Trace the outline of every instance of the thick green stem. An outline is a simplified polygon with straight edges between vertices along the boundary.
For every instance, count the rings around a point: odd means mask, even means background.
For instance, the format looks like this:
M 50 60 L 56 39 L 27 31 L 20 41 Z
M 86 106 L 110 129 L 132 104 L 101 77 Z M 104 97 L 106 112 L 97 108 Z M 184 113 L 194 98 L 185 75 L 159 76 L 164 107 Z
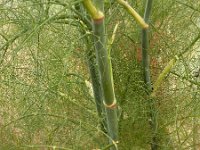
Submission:
M 93 20 L 98 20 L 104 18 L 104 16 L 103 12 L 96 8 L 92 2 L 91 0 L 83 0 L 83 3 L 85 7 L 91 16 Z
M 94 96 L 95 101 L 98 114 L 99 118 L 101 119 L 100 121 L 101 127 L 102 125 L 102 130 L 104 131 L 106 126 L 104 117 L 105 111 L 104 107 L 103 106 L 103 97 L 102 90 L 100 85 L 100 81 L 99 79 L 97 67 L 96 63 L 95 54 L 91 48 L 90 43 L 91 42 L 87 41 L 87 47 L 88 51 L 87 54 L 88 65 L 90 73 L 90 75 L 92 83 L 93 90 Z
M 143 29 L 142 32 L 142 62 L 143 66 L 144 80 L 147 88 L 147 92 L 150 93 L 151 93 L 152 89 L 151 80 L 150 65 L 148 52 L 149 46 L 148 35 L 148 31 L 147 29 Z
M 144 80 L 146 84 L 148 91 L 149 94 L 152 91 L 151 78 L 149 56 L 148 54 L 149 44 L 148 32 L 149 32 L 148 28 L 146 29 L 142 29 L 142 58 L 144 74 Z M 144 21 L 147 23 L 149 23 L 149 20 L 152 7 L 152 0 L 147 0 L 144 16 Z
M 86 46 L 87 50 L 87 56 L 86 54 L 88 66 L 91 80 L 92 84 L 93 94 L 95 102 L 98 115 L 98 116 L 100 119 L 100 123 L 102 131 L 106 132 L 105 131 L 106 124 L 104 114 L 105 114 L 105 110 L 103 106 L 103 95 L 102 90 L 100 85 L 100 81 L 99 79 L 97 67 L 95 55 L 94 48 L 93 48 L 91 40 L 92 40 L 92 36 L 90 36 L 88 35 L 85 39 Z M 74 12 L 77 14 L 81 14 L 78 16 L 81 16 L 80 18 L 86 20 L 87 20 L 87 17 L 82 15 L 83 11 L 82 11 L 80 6 L 78 3 L 76 6 L 75 4 L 75 8 Z M 91 23 L 87 24 L 86 24 L 89 31 L 91 31 Z M 85 30 L 81 30 L 82 35 L 85 35 L 86 33 L 86 31 Z
M 147 92 L 150 98 L 148 100 L 149 114 L 149 123 L 151 127 L 152 132 L 151 149 L 153 150 L 157 150 L 158 148 L 158 142 L 157 131 L 158 127 L 157 122 L 157 112 L 155 102 L 150 96 L 152 91 L 151 77 L 150 68 L 150 62 L 148 53 L 149 47 L 149 41 L 148 34 L 149 30 L 147 27 L 146 29 L 142 29 L 142 60 L 143 64 L 144 80 L 147 88 Z M 153 0 L 147 0 L 144 16 L 144 21 L 147 23 L 149 23 L 149 20 L 152 8 L 152 4 Z
M 84 3 L 84 5 L 92 17 L 93 22 L 94 42 L 95 47 L 96 51 L 96 57 L 97 61 L 101 87 L 103 92 L 104 104 L 106 112 L 107 124 L 108 133 L 111 138 L 110 143 L 114 143 L 115 146 L 111 147 L 111 149 L 116 150 L 117 148 L 116 142 L 117 144 L 118 142 L 118 125 L 117 112 L 117 108 L 114 90 L 113 83 L 112 69 L 111 62 L 110 58 L 108 54 L 107 44 L 106 37 L 104 19 L 104 15 L 102 14 L 104 6 L 104 2 L 103 0 L 99 1 L 96 0 L 95 2 L 96 8 L 92 3 L 88 4 L 89 3 Z M 97 14 L 92 14 L 95 12 Z M 92 9 L 92 11 L 90 10 L 88 9 Z M 97 15 L 100 14 L 99 16 Z M 97 16 L 99 17 L 94 17 Z
M 117 115 L 116 101 L 115 97 L 113 84 L 112 79 L 112 75 L 110 58 L 108 57 L 108 53 L 106 45 L 106 41 L 104 25 L 104 22 L 103 19 L 101 23 L 98 22 L 96 25 L 94 22 L 94 27 L 95 43 L 96 53 L 98 64 L 100 77 L 101 85 L 103 90 L 104 100 L 104 104 L 106 108 L 107 118 L 108 126 L 108 130 L 109 134 L 114 141 L 117 141 L 118 139 L 118 134 Z

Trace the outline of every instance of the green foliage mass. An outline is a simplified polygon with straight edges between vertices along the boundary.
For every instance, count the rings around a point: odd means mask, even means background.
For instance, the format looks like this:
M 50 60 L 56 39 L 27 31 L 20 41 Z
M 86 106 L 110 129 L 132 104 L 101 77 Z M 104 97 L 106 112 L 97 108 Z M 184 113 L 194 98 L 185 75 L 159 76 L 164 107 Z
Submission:
M 90 81 L 87 59 L 88 48 L 84 39 L 94 34 L 85 26 L 88 18 L 87 13 L 79 14 L 74 9 L 74 4 L 80 1 L 50 0 L 38 0 L 32 1 L 14 0 L 10 1 L 2 0 L 0 4 L 0 98 L 0 138 L 1 144 L 0 149 L 75 149 L 91 149 L 104 148 L 108 145 L 105 133 L 101 131 L 93 97 L 90 90 L 84 81 Z M 105 10 L 106 14 L 107 40 L 111 38 L 115 25 L 119 22 L 119 26 L 117 30 L 115 39 L 111 49 L 111 59 L 113 68 L 114 84 L 116 96 L 121 112 L 119 119 L 119 133 L 120 138 L 119 149 L 130 150 L 150 149 L 152 134 L 149 124 L 147 96 L 143 77 L 142 65 L 137 53 L 140 48 L 141 40 L 141 30 L 135 21 L 116 2 L 112 3 L 106 1 Z M 199 78 L 193 78 L 192 73 L 199 65 L 199 42 L 197 41 L 177 62 L 175 66 L 167 76 L 158 91 L 154 103 L 156 108 L 157 132 L 159 139 L 159 147 L 163 150 L 197 148 L 199 141 L 199 89 Z M 159 75 L 170 60 L 183 51 L 199 33 L 199 20 L 200 12 L 199 7 L 200 3 L 195 0 L 188 1 L 168 0 L 155 0 L 150 25 L 150 54 L 152 82 L 154 83 Z M 142 15 L 144 10 L 144 2 L 137 0 L 129 0 L 130 4 Z M 95 48 L 90 44 L 91 49 Z

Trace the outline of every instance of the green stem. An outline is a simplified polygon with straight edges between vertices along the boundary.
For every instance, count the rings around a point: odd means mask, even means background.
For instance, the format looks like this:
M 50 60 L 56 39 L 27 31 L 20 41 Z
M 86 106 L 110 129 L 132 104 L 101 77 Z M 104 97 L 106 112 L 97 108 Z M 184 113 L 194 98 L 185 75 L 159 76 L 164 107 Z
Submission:
M 104 14 L 98 12 L 103 12 L 104 8 L 104 1 L 100 0 L 102 1 L 95 1 L 96 8 L 94 5 L 85 3 L 89 1 L 85 1 L 84 5 L 92 17 L 93 21 L 94 42 L 95 47 L 96 51 L 96 55 L 100 80 L 101 87 L 103 92 L 104 104 L 106 112 L 107 124 L 108 133 L 112 140 L 109 140 L 111 144 L 114 143 L 114 146 L 111 147 L 111 149 L 116 150 L 117 148 L 116 143 L 118 143 L 118 127 L 117 112 L 117 108 L 114 90 L 112 78 L 112 70 L 111 61 L 108 53 L 107 46 L 105 28 L 104 18 Z M 97 14 L 92 14 L 95 12 Z M 93 9 L 92 11 L 89 9 Z
M 176 61 L 176 59 L 172 59 L 160 74 L 158 78 L 154 84 L 153 88 L 154 87 L 153 93 L 152 91 L 151 96 L 152 97 L 156 97 L 156 93 L 158 90 L 162 82 L 166 76 L 171 70 L 174 65 L 175 65 Z
M 158 90 L 162 83 L 163 83 L 164 79 L 168 73 L 170 73 L 171 70 L 176 63 L 178 59 L 187 53 L 191 48 L 200 38 L 200 32 L 187 47 L 178 55 L 177 55 L 169 61 L 169 62 L 160 74 L 157 79 L 153 87 L 154 87 L 154 89 L 151 95 L 153 97 L 155 97 Z
M 135 19 L 138 23 L 138 25 L 139 23 L 141 27 L 145 29 L 149 27 L 149 25 L 144 21 L 146 20 L 142 20 L 144 19 L 131 7 L 127 1 L 123 0 L 117 0 L 117 2 L 123 6 L 131 16 L 135 18 Z
M 83 0 L 83 3 L 85 7 L 89 13 L 91 15 L 92 19 L 97 20 L 104 18 L 104 16 L 103 12 L 96 8 L 92 2 L 91 0 Z
M 96 54 L 98 63 L 100 78 L 102 88 L 104 97 L 104 105 L 106 106 L 107 120 L 108 126 L 108 130 L 109 134 L 114 141 L 117 141 L 118 139 L 118 133 L 117 116 L 116 101 L 115 97 L 113 84 L 112 77 L 111 64 L 106 45 L 106 41 L 104 25 L 104 20 L 101 21 L 103 22 L 96 24 L 94 22 L 94 28 L 95 42 Z
M 142 58 L 144 74 L 144 80 L 147 86 L 147 87 L 149 94 L 152 90 L 151 80 L 150 67 L 149 67 L 150 65 L 148 51 L 149 47 L 149 43 L 148 34 L 149 30 L 147 29 L 142 29 Z M 152 0 L 147 0 L 145 12 L 144 17 L 145 22 L 147 22 L 148 24 L 149 20 L 152 6 Z
M 144 79 L 147 89 L 147 92 L 150 93 L 151 93 L 152 89 L 151 80 L 150 65 L 148 52 L 149 46 L 148 34 L 148 30 L 146 29 L 142 29 L 142 63 L 143 67 Z
M 92 49 L 91 48 L 90 43 L 87 39 L 87 47 L 88 51 L 87 54 L 88 65 L 90 73 L 90 75 L 92 83 L 93 90 L 94 96 L 95 101 L 98 114 L 99 118 L 101 119 L 100 122 L 101 126 L 103 131 L 106 131 L 104 130 L 106 126 L 104 116 L 105 113 L 105 109 L 103 109 L 103 97 L 102 90 L 100 84 L 100 82 L 98 74 L 97 66 L 95 60 L 96 62 L 95 54 L 94 54 Z
M 147 27 L 146 29 L 142 29 L 142 59 L 143 65 L 144 79 L 147 89 L 147 94 L 150 96 L 152 91 L 151 77 L 150 68 L 150 62 L 148 53 L 149 47 L 149 41 L 148 34 L 149 30 Z M 152 150 L 157 150 L 158 148 L 158 141 L 157 132 L 158 127 L 157 122 L 157 111 L 154 99 L 150 97 L 150 100 L 149 98 L 148 100 L 149 118 L 149 122 L 152 132 L 151 149 Z M 144 16 L 144 21 L 147 23 L 149 23 L 150 15 L 151 13 L 153 0 L 147 0 L 146 5 Z
M 91 80 L 92 84 L 93 94 L 94 92 L 94 98 L 98 115 L 98 116 L 100 119 L 100 123 L 102 131 L 106 132 L 105 131 L 105 127 L 106 125 L 104 117 L 105 111 L 105 109 L 103 109 L 103 96 L 100 84 L 97 67 L 95 60 L 96 62 L 95 54 L 92 48 L 92 42 L 90 42 L 91 36 L 92 35 L 88 35 L 85 39 L 84 41 L 86 44 L 87 52 L 86 50 L 87 56 L 86 54 L 88 66 Z M 84 14 L 79 4 L 77 4 L 76 6 L 75 4 L 75 8 L 73 11 L 77 14 L 81 14 L 79 15 L 81 20 L 86 20 L 87 18 L 87 16 L 80 15 L 83 14 Z M 86 24 L 89 31 L 91 31 L 91 23 L 87 24 Z M 85 35 L 87 31 L 83 30 L 85 29 L 80 29 L 83 36 L 84 35 Z
M 143 66 L 144 76 L 144 80 L 146 84 L 148 91 L 149 94 L 152 90 L 151 79 L 150 67 L 149 67 L 150 65 L 148 51 L 149 47 L 149 43 L 148 32 L 149 32 L 148 28 L 146 29 L 142 29 L 142 58 Z M 149 23 L 149 20 L 152 8 L 152 4 L 153 0 L 147 0 L 144 16 L 144 21 L 147 23 Z

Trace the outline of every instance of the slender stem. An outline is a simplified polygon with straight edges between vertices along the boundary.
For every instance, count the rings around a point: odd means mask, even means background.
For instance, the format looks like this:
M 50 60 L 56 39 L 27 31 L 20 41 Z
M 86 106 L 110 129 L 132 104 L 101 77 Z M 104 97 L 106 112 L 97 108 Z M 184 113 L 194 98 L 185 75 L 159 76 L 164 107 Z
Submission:
M 144 73 L 144 78 L 145 78 L 144 80 L 147 86 L 148 92 L 151 92 L 152 91 L 151 78 L 150 67 L 149 67 L 150 65 L 148 52 L 149 46 L 149 41 L 148 34 L 149 30 L 147 29 L 142 29 L 142 58 Z M 144 21 L 147 23 L 149 23 L 150 16 L 152 8 L 152 4 L 153 0 L 147 0 L 144 16 Z
M 172 59 L 168 64 L 163 70 L 160 74 L 158 78 L 154 84 L 153 89 L 154 87 L 152 94 L 151 92 L 151 97 L 156 97 L 156 93 L 158 90 L 163 80 L 170 71 L 173 66 L 175 65 L 176 61 L 176 59 Z
M 109 134 L 114 141 L 117 141 L 118 139 L 118 131 L 116 105 L 116 101 L 114 91 L 112 76 L 111 61 L 109 55 L 108 57 L 108 53 L 106 43 L 105 30 L 104 25 L 104 21 L 103 19 L 101 23 L 98 22 L 96 25 L 94 22 L 94 27 L 95 43 L 96 53 L 99 70 L 101 85 L 103 90 L 104 100 L 104 104 L 106 108 L 107 118 L 108 126 L 108 130 Z
M 155 97 L 157 92 L 159 88 L 163 82 L 164 79 L 168 73 L 170 73 L 171 70 L 174 66 L 179 58 L 183 56 L 184 54 L 188 53 L 192 46 L 194 46 L 196 42 L 200 39 L 200 33 L 199 33 L 186 48 L 178 55 L 177 55 L 169 61 L 169 62 L 160 74 L 157 79 L 153 87 L 154 87 L 154 89 L 151 95 L 153 97 Z
M 85 8 L 87 9 L 91 16 L 93 20 L 93 21 L 94 43 L 96 51 L 96 55 L 100 79 L 100 83 L 102 88 L 104 100 L 104 104 L 106 112 L 107 124 L 108 133 L 111 138 L 110 143 L 112 143 L 115 145 L 110 148 L 114 150 L 118 149 L 116 143 L 118 143 L 118 128 L 117 109 L 116 100 L 114 91 L 113 80 L 112 70 L 111 61 L 108 53 L 107 46 L 106 35 L 105 31 L 104 14 L 99 13 L 99 12 L 103 12 L 104 8 L 104 1 L 102 0 L 100 1 L 95 1 L 95 6 L 91 3 L 84 3 Z M 97 14 L 92 14 L 95 12 Z M 92 11 L 89 9 L 93 9 Z M 84 1 L 87 2 L 89 1 Z
M 144 79 L 147 86 L 148 92 L 151 92 L 152 90 L 151 80 L 150 71 L 150 67 L 149 67 L 150 65 L 148 51 L 149 47 L 149 43 L 148 34 L 149 30 L 147 29 L 142 29 L 142 60 L 143 64 L 144 74 L 145 79 Z M 144 21 L 148 23 L 149 23 L 149 21 L 152 5 L 152 0 L 147 0 L 145 12 L 144 17 Z
M 150 93 L 151 93 L 152 89 L 151 80 L 150 65 L 148 52 L 149 46 L 148 34 L 148 30 L 146 29 L 142 29 L 142 64 L 143 66 L 144 80 L 147 87 L 147 92 Z
M 105 109 L 103 107 L 103 95 L 102 90 L 100 84 L 96 62 L 95 54 L 91 48 L 89 41 L 87 39 L 87 48 L 88 50 L 87 55 L 88 65 L 90 73 L 90 75 L 92 83 L 92 87 L 97 110 L 99 118 L 101 119 L 100 122 L 103 132 L 106 126 L 104 117 L 105 111 Z
M 87 50 L 87 56 L 86 54 L 88 66 L 91 80 L 92 84 L 92 86 L 94 97 L 95 102 L 98 115 L 98 116 L 100 119 L 100 123 L 102 131 L 106 132 L 105 131 L 106 123 L 104 116 L 105 112 L 105 110 L 103 107 L 103 95 L 98 74 L 97 66 L 96 62 L 95 53 L 93 50 L 92 42 L 90 42 L 92 38 L 92 36 L 88 35 L 85 39 L 86 46 Z M 74 12 L 77 14 L 81 14 L 84 12 L 80 9 L 80 5 L 76 4 Z M 88 30 L 91 31 L 91 24 L 90 22 L 87 26 Z M 86 16 L 78 15 L 82 17 L 80 19 L 86 20 L 87 18 Z M 86 31 L 82 29 L 81 30 L 82 35 L 85 35 L 86 33 Z
M 150 62 L 148 53 L 149 47 L 149 41 L 148 34 L 149 30 L 147 27 L 146 29 L 142 29 L 142 59 L 143 65 L 144 79 L 147 89 L 147 93 L 150 97 L 152 90 L 151 78 L 150 67 Z M 152 150 L 157 150 L 158 148 L 158 141 L 157 132 L 158 127 L 157 118 L 157 111 L 154 99 L 151 96 L 148 100 L 149 118 L 149 122 L 152 132 L 151 149 Z M 152 8 L 152 4 L 153 0 L 147 0 L 146 5 L 144 16 L 144 21 L 147 23 L 149 23 L 150 16 Z
M 131 16 L 135 18 L 135 19 L 138 23 L 138 25 L 139 23 L 141 27 L 145 29 L 149 27 L 149 26 L 137 12 L 131 7 L 127 1 L 123 0 L 117 0 L 119 4 L 121 4 L 127 11 Z

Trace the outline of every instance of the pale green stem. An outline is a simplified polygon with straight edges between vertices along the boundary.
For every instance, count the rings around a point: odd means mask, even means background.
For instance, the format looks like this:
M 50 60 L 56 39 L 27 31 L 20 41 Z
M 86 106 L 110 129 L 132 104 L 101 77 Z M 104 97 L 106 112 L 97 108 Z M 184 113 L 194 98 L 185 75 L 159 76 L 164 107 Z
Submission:
M 163 82 L 167 74 L 170 73 L 171 70 L 176 63 L 179 58 L 187 53 L 191 48 L 200 38 L 200 32 L 193 40 L 189 45 L 189 46 L 186 47 L 183 52 L 178 55 L 177 55 L 169 61 L 169 62 L 160 74 L 157 79 L 153 87 L 154 87 L 154 89 L 151 95 L 153 97 L 155 97 L 157 92 L 159 88 Z
M 123 6 L 126 10 L 138 23 L 138 25 L 139 23 L 141 27 L 145 29 L 149 27 L 149 26 L 145 21 L 144 19 L 143 21 L 143 19 L 130 5 L 127 1 L 123 0 L 117 0 L 117 2 Z

